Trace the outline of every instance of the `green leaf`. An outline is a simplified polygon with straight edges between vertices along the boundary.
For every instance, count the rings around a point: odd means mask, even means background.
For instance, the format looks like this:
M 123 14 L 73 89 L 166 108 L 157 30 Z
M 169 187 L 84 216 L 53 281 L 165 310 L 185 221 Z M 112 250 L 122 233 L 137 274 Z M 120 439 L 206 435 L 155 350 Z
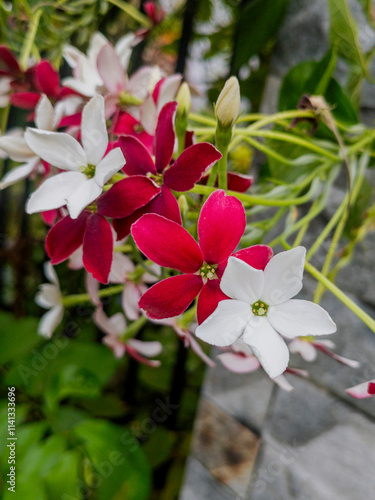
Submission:
M 91 466 L 86 465 L 85 478 L 92 490 L 93 496 L 96 500 L 144 500 L 149 498 L 151 478 L 150 468 L 138 443 L 133 437 L 130 431 L 103 420 L 86 420 L 73 428 L 73 432 L 80 441 L 87 454 Z
M 15 360 L 27 353 L 39 343 L 43 340 L 37 334 L 38 319 L 33 317 L 28 317 L 17 319 L 10 313 L 0 312 L 0 319 L 1 329 L 0 338 L 1 342 L 0 359 L 0 365 L 10 361 Z
M 236 28 L 237 36 L 234 51 L 234 56 L 232 68 L 233 72 L 237 72 L 243 64 L 247 63 L 252 56 L 264 51 L 268 43 L 276 40 L 277 34 L 280 27 L 281 21 L 286 11 L 289 0 L 253 0 L 247 4 L 239 13 L 238 24 Z
M 170 458 L 171 451 L 176 441 L 176 437 L 175 434 L 163 427 L 159 426 L 149 437 L 146 442 L 142 446 L 142 448 L 147 457 L 150 464 L 153 469 L 159 466 Z
M 79 452 L 75 450 L 71 450 L 60 453 L 58 462 L 53 465 L 47 474 L 43 476 L 45 487 L 49 500 L 60 500 L 69 497 L 69 495 L 76 500 L 82 498 L 80 493 L 76 494 L 79 490 L 77 482 L 79 469 L 79 461 L 80 459 Z
M 328 0 L 328 3 L 330 15 L 330 38 L 333 45 L 337 50 L 339 55 L 348 62 L 349 65 L 355 65 L 360 67 L 363 74 L 367 73 L 364 57 L 361 50 L 358 38 L 358 31 L 356 23 L 352 16 L 346 0 Z

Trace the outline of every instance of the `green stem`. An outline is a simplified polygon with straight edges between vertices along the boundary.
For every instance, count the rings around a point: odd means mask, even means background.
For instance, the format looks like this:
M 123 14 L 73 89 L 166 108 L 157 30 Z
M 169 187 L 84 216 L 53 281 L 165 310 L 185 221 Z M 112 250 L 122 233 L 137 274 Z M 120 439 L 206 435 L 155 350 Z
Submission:
M 332 282 L 325 276 L 309 263 L 307 261 L 305 264 L 305 269 L 314 277 L 326 288 L 331 291 L 334 295 L 362 320 L 374 333 L 375 331 L 375 320 L 369 316 L 366 312 L 353 301 Z
M 148 320 L 146 316 L 142 315 L 138 319 L 131 323 L 124 333 L 121 337 L 121 341 L 125 341 L 131 338 L 135 337 L 135 336 L 147 322 Z
M 62 301 L 64 307 L 71 307 L 87 302 L 91 302 L 90 294 L 86 293 L 84 294 L 70 295 L 63 297 Z M 122 292 L 125 285 L 121 284 L 117 285 L 103 289 L 98 292 L 100 298 L 105 297 L 111 296 L 116 294 Z
M 314 180 L 308 193 L 298 198 L 286 199 L 270 199 L 262 197 L 249 195 L 243 193 L 239 193 L 234 191 L 227 191 L 228 195 L 234 196 L 243 202 L 253 205 L 278 206 L 284 206 L 299 205 L 305 203 L 311 199 L 317 192 L 319 188 L 320 184 L 320 180 L 318 178 L 314 179 Z M 192 189 L 186 192 L 189 193 L 194 193 L 203 195 L 207 196 L 216 190 L 214 187 L 197 185 Z
M 6 107 L 2 109 L 1 117 L 1 121 L 0 128 L 1 134 L 3 134 L 6 132 L 7 128 L 9 114 L 10 108 L 10 102 Z
M 132 246 L 130 245 L 123 245 L 121 246 L 114 246 L 114 252 L 121 252 L 125 253 L 133 251 L 132 250 Z
M 216 127 L 216 121 L 215 119 L 200 115 L 192 113 L 189 113 L 189 116 L 188 116 L 190 120 L 200 123 L 205 124 L 211 127 Z
M 268 156 L 275 159 L 276 160 L 287 165 L 293 165 L 293 162 L 287 158 L 281 155 L 280 155 L 273 150 L 262 143 L 253 139 L 249 137 L 244 137 L 244 140 L 255 148 L 264 153 Z
M 268 116 L 265 117 L 257 121 L 245 129 L 247 131 L 253 130 L 257 130 L 273 122 L 289 118 L 314 118 L 315 115 L 313 111 L 299 110 L 291 110 L 287 111 L 281 112 Z M 253 115 L 248 115 L 251 116 Z
M 218 123 L 216 131 L 215 141 L 215 145 L 222 155 L 222 158 L 217 162 L 218 178 L 218 185 L 220 189 L 227 190 L 227 166 L 228 148 L 232 135 L 232 127 L 223 127 Z
M 30 55 L 35 38 L 39 24 L 39 21 L 42 13 L 42 9 L 37 9 L 30 20 L 29 27 L 22 50 L 19 62 L 22 69 L 25 70 L 27 69 L 29 57 Z
M 111 3 L 119 8 L 135 20 L 146 28 L 151 28 L 151 23 L 147 16 L 146 16 L 140 12 L 131 4 L 122 0 L 108 0 L 110 4 Z

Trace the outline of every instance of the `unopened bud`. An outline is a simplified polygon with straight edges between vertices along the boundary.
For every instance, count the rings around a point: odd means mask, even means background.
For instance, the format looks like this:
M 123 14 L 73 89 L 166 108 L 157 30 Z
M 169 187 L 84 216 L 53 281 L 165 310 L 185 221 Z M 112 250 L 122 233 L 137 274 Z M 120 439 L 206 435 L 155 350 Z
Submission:
M 186 115 L 190 112 L 191 106 L 191 95 L 190 90 L 188 85 L 185 81 L 180 87 L 179 91 L 178 91 L 176 99 L 178 103 L 177 114 L 181 116 L 185 116 Z
M 240 92 L 239 83 L 236 77 L 232 76 L 226 82 L 219 96 L 215 106 L 215 113 L 216 117 L 220 124 L 224 127 L 229 127 L 233 126 L 239 114 L 240 106 Z
M 188 213 L 189 207 L 186 197 L 183 195 L 181 195 L 178 199 L 178 204 L 183 218 L 185 219 Z

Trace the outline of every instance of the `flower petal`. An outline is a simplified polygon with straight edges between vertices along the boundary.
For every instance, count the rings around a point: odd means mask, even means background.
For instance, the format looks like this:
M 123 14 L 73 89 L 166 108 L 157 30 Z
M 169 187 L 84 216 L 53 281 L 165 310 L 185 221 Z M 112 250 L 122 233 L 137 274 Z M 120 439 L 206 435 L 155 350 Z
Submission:
M 123 218 L 129 216 L 136 210 L 144 206 L 160 192 L 160 188 L 148 178 L 143 176 L 132 176 L 115 183 L 110 190 L 103 194 L 97 201 L 98 212 L 104 216 L 114 218 Z
M 143 341 L 136 339 L 129 339 L 127 343 L 140 354 L 147 357 L 154 357 L 159 355 L 162 351 L 162 344 L 157 341 Z
M 211 144 L 203 142 L 198 144 L 193 145 L 183 151 L 170 168 L 165 171 L 164 178 L 164 182 L 170 189 L 181 192 L 192 189 L 196 183 L 200 180 L 205 171 L 218 161 L 222 156 L 220 152 Z
M 374 385 L 375 383 L 375 379 L 373 379 L 373 380 L 362 383 L 347 389 L 344 391 L 353 397 L 357 399 L 361 399 L 368 398 L 374 395 L 375 393 L 375 389 Z
M 246 221 L 245 212 L 241 202 L 233 196 L 227 196 L 224 190 L 219 190 L 212 193 L 208 198 L 202 208 L 198 223 L 198 231 L 199 243 L 203 253 L 205 262 L 212 264 L 217 264 L 228 257 L 234 251 L 240 240 L 244 232 L 246 225 Z
M 103 81 L 106 88 L 112 93 L 119 94 L 125 87 L 126 82 L 124 69 L 121 65 L 120 60 L 113 47 L 108 43 L 102 47 L 98 55 L 97 64 L 99 74 Z
M 10 102 L 16 107 L 29 110 L 34 110 L 40 98 L 40 94 L 32 92 L 17 92 L 10 95 Z
M 38 334 L 46 338 L 50 338 L 56 328 L 62 320 L 64 312 L 64 309 L 62 305 L 56 305 L 49 311 L 43 315 L 39 323 L 38 328 Z
M 151 200 L 148 206 L 148 212 L 155 213 L 175 222 L 181 225 L 182 223 L 181 215 L 179 206 L 177 201 L 175 197 L 168 187 L 164 186 L 161 186 L 160 193 Z
M 35 154 L 50 164 L 65 170 L 71 170 L 75 171 L 82 167 L 87 165 L 86 156 L 82 146 L 73 137 L 68 134 L 59 132 L 42 131 L 37 129 L 28 128 L 25 134 L 25 138 L 29 147 L 35 152 Z
M 35 79 L 38 87 L 41 92 L 49 96 L 53 97 L 57 97 L 60 87 L 60 79 L 58 74 L 49 61 L 43 60 L 36 65 L 35 70 Z
M 241 260 L 234 257 L 230 257 L 226 268 L 222 277 L 220 286 L 223 293 L 234 299 L 240 300 L 250 305 L 260 299 L 264 284 L 264 275 L 263 271 L 255 269 Z
M 126 237 L 130 234 L 131 228 L 134 222 L 138 220 L 141 216 L 148 212 L 148 204 L 136 210 L 130 215 L 126 217 L 117 219 L 115 217 L 112 221 L 112 224 L 117 236 L 117 240 L 120 240 Z
M 102 188 L 96 183 L 95 178 L 89 179 L 86 178 L 85 182 L 82 182 L 73 192 L 66 197 L 66 204 L 70 215 L 72 219 L 76 219 L 85 208 L 92 203 L 95 199 L 99 197 L 102 192 Z
M 126 329 L 126 322 L 123 313 L 118 313 L 113 316 L 109 318 L 104 312 L 102 306 L 98 306 L 95 311 L 93 317 L 95 323 L 102 331 L 108 335 L 118 336 L 123 334 Z
M 235 373 L 250 373 L 256 371 L 260 366 L 260 364 L 256 357 L 252 355 L 250 356 L 245 356 L 241 354 L 237 353 L 230 352 L 226 352 L 218 355 L 217 357 L 223 365 L 227 369 Z
M 61 305 L 62 301 L 61 300 L 61 295 L 60 290 L 58 285 L 47 283 L 49 284 L 44 284 L 40 285 L 40 289 L 35 297 L 35 301 L 37 305 L 45 309 L 49 309 L 57 305 Z
M 254 268 L 260 270 L 264 270 L 266 266 L 272 257 L 273 253 L 272 249 L 265 245 L 255 245 L 250 247 L 242 249 L 232 254 L 232 257 L 235 257 L 245 262 Z M 227 258 L 221 262 L 216 270 L 216 274 L 220 279 L 226 267 L 227 263 Z
M 163 319 L 177 316 L 183 313 L 198 294 L 203 286 L 203 282 L 201 277 L 193 274 L 183 274 L 165 279 L 154 285 L 142 296 L 139 302 L 139 307 L 144 310 L 148 317 L 152 319 Z
M 141 288 L 134 283 L 130 282 L 131 283 L 127 283 L 122 293 L 122 306 L 124 311 L 126 315 L 129 320 L 134 321 L 138 319 L 140 312 L 138 304 L 141 296 Z M 148 291 L 146 286 L 144 291 Z
M 62 207 L 66 204 L 66 198 L 80 186 L 88 180 L 85 175 L 79 172 L 63 172 L 65 173 L 58 174 L 45 180 L 36 191 L 32 193 L 26 205 L 26 211 L 28 214 L 46 211 Z
M 98 214 L 91 214 L 87 221 L 83 242 L 83 262 L 86 270 L 92 274 L 95 279 L 104 284 L 108 283 L 108 279 L 111 267 L 113 256 L 113 246 L 114 246 L 112 230 L 110 224 L 105 218 Z
M 197 314 L 198 324 L 202 323 L 214 312 L 218 305 L 220 301 L 229 299 L 229 297 L 222 292 L 220 288 L 220 282 L 217 278 L 209 281 L 203 286 L 198 298 L 197 309 Z
M 73 220 L 68 215 L 54 225 L 47 234 L 46 241 L 46 249 L 47 253 L 51 259 L 51 263 L 54 265 L 66 260 L 70 255 L 82 245 L 87 219 L 90 214 L 87 212 L 83 212 L 78 219 Z
M 155 166 L 151 156 L 143 144 L 136 138 L 129 135 L 127 135 L 119 138 L 119 145 L 122 151 L 126 161 L 126 163 L 123 170 L 129 175 L 145 175 L 148 173 L 156 174 Z
M 251 186 L 253 182 L 253 177 L 248 175 L 241 174 L 233 172 L 228 172 L 227 176 L 228 186 L 228 190 L 235 191 L 241 193 L 242 193 L 248 190 Z
M 295 296 L 302 289 L 302 281 L 306 251 L 304 247 L 299 246 L 291 250 L 279 253 L 273 257 L 267 265 L 264 271 L 265 283 L 263 292 L 260 298 L 270 305 L 280 304 Z
M 43 130 L 52 131 L 54 127 L 54 109 L 50 101 L 46 95 L 42 95 L 36 107 L 35 112 L 35 122 L 38 129 Z
M 14 135 L 6 134 L 0 138 L 0 148 L 7 153 L 12 160 L 22 162 L 27 161 L 36 156 L 34 152 L 28 145 L 24 137 Z
M 272 378 L 277 377 L 283 373 L 287 367 L 289 359 L 289 351 L 284 341 L 273 328 L 266 318 L 253 316 L 248 324 L 247 324 L 243 339 L 248 344 L 266 372 Z
M 234 300 L 222 300 L 216 309 L 196 330 L 196 336 L 201 339 L 210 344 L 218 346 L 227 346 L 232 344 L 242 335 L 251 314 L 250 306 L 240 301 Z
M 269 308 L 267 317 L 270 323 L 279 333 L 288 338 L 293 338 L 299 336 L 309 336 L 324 335 L 334 333 L 337 329 L 335 324 L 327 312 L 319 305 L 309 301 L 293 299 Z
M 112 263 L 111 270 L 109 277 L 109 282 L 114 283 L 124 283 L 126 278 L 127 273 L 131 273 L 134 272 L 135 266 L 129 257 L 119 252 L 115 252 Z
M 116 147 L 109 152 L 99 163 L 96 168 L 94 177 L 97 184 L 102 187 L 107 183 L 109 179 L 123 167 L 125 163 L 125 159 L 119 147 Z
M 317 351 L 313 344 L 309 341 L 306 341 L 298 338 L 294 338 L 288 345 L 290 353 L 298 353 L 305 361 L 310 362 L 314 361 L 317 356 Z
M 108 144 L 108 137 L 104 112 L 104 100 L 102 96 L 96 95 L 87 103 L 83 109 L 82 116 L 81 131 L 83 148 L 85 152 L 88 164 L 97 166 L 105 154 Z
M 152 261 L 164 267 L 168 267 L 186 273 L 194 273 L 199 269 L 203 262 L 203 257 L 198 245 L 192 236 L 180 225 L 157 214 L 145 214 L 132 227 L 132 235 L 139 249 Z
M 157 85 L 153 94 L 153 96 L 157 104 L 158 111 L 160 111 L 165 104 L 175 99 L 176 95 L 181 83 L 182 75 L 176 74 L 177 75 L 172 75 L 165 78 L 161 81 L 160 85 Z
M 158 120 L 155 136 L 155 164 L 157 172 L 161 173 L 169 164 L 173 154 L 175 141 L 174 122 L 177 106 L 176 100 L 168 103 L 161 109 Z
M 35 168 L 36 160 L 27 163 L 18 167 L 14 168 L 6 173 L 6 175 L 1 179 L 0 186 L 0 190 L 4 189 L 9 186 L 15 183 L 28 177 Z M 36 161 L 39 162 L 39 160 Z

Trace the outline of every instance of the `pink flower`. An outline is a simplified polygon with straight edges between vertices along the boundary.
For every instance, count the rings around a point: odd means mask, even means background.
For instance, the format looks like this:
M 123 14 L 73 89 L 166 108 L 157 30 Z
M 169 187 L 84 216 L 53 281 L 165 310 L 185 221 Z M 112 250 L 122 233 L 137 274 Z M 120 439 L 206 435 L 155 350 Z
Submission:
M 360 362 L 340 356 L 330 350 L 336 346 L 331 340 L 321 340 L 317 341 L 313 338 L 304 337 L 297 337 L 290 342 L 288 347 L 291 353 L 296 353 L 300 354 L 303 359 L 308 362 L 311 362 L 315 360 L 317 356 L 317 351 L 320 351 L 344 365 L 348 366 L 352 368 L 359 368 Z
M 154 285 L 142 296 L 139 305 L 151 319 L 160 319 L 178 316 L 184 312 L 197 295 L 199 295 L 197 308 L 198 322 L 203 322 L 216 308 L 218 303 L 228 297 L 220 290 L 219 281 L 229 257 L 236 248 L 245 229 L 246 219 L 242 203 L 234 197 L 226 195 L 225 191 L 219 190 L 211 194 L 203 206 L 198 223 L 198 231 L 199 245 L 188 232 L 178 223 L 156 214 L 146 214 L 132 226 L 132 235 L 138 247 L 152 261 L 162 266 L 178 270 L 183 274 L 168 278 Z M 264 269 L 272 255 L 270 247 L 258 245 L 238 252 L 236 256 L 258 269 Z
M 126 330 L 127 326 L 125 318 L 122 313 L 118 313 L 108 318 L 101 307 L 97 307 L 94 314 L 94 321 L 99 328 L 106 334 L 102 342 L 113 350 L 115 357 L 122 358 L 126 352 L 137 361 L 152 367 L 156 367 L 160 366 L 160 361 L 148 359 L 147 358 L 156 356 L 160 354 L 162 350 L 162 346 L 160 342 L 156 341 L 147 342 L 132 338 L 128 339 L 123 339 L 126 334 Z
M 155 139 L 155 162 L 143 144 L 137 138 L 130 136 L 119 137 L 119 145 L 124 155 L 126 163 L 123 169 L 129 176 L 139 175 L 152 178 L 160 187 L 160 194 L 141 210 L 128 218 L 116 220 L 114 227 L 120 239 L 128 235 L 130 231 L 130 226 L 144 213 L 156 213 L 181 224 L 181 216 L 177 201 L 171 190 L 182 192 L 193 188 L 195 184 L 202 176 L 206 170 L 221 158 L 221 154 L 215 147 L 208 143 L 201 143 L 190 146 L 170 165 L 175 144 L 174 119 L 178 102 L 171 102 L 166 104 L 160 112 Z
M 144 205 L 151 199 L 158 194 L 159 188 L 149 179 L 139 176 L 133 176 L 118 182 L 108 191 L 97 200 L 97 213 L 91 213 L 85 209 L 76 220 L 67 215 L 51 228 L 46 238 L 46 250 L 51 259 L 52 264 L 57 264 L 65 260 L 83 244 L 83 263 L 86 270 L 102 283 L 107 283 L 113 259 L 113 237 L 111 225 L 106 218 L 122 217 L 130 214 Z

